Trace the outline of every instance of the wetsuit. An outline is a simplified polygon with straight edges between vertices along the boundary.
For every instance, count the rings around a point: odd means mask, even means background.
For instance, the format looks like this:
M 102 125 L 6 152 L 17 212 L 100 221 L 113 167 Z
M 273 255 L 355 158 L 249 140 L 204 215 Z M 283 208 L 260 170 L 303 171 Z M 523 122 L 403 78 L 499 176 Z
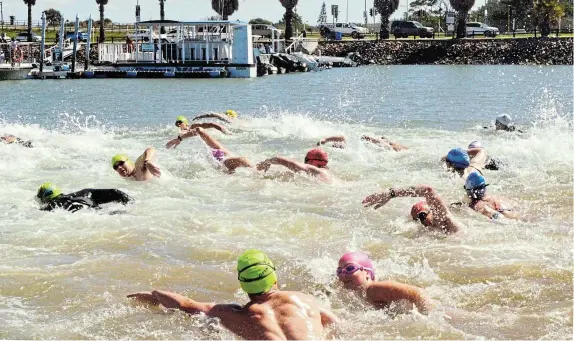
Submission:
M 84 208 L 100 209 L 99 205 L 114 202 L 125 204 L 133 202 L 133 199 L 123 192 L 116 189 L 84 189 L 80 191 L 68 194 L 61 195 L 50 201 L 40 209 L 46 211 L 51 211 L 55 209 L 60 208 L 71 212 L 75 212 Z
M 16 140 L 12 142 L 8 143 L 3 137 L 2 140 L 2 141 L 9 144 L 13 143 L 22 145 L 23 146 L 28 148 L 32 148 L 32 142 L 30 141 L 24 141 L 19 138 L 16 138 Z

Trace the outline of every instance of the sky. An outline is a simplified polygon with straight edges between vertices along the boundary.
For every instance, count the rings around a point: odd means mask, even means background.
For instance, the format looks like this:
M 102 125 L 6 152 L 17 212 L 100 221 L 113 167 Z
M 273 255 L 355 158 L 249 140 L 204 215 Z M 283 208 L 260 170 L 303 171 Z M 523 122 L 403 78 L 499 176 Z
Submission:
M 115 22 L 124 23 L 133 23 L 135 19 L 135 6 L 138 1 L 141 7 L 141 20 L 159 19 L 159 1 L 155 0 L 109 0 L 106 10 L 106 17 Z M 33 7 L 33 21 L 41 18 L 41 12 L 49 8 L 54 8 L 60 11 L 67 19 L 72 20 L 78 14 L 81 20 L 87 19 L 91 14 L 93 18 L 99 18 L 98 6 L 95 0 L 38 0 L 36 6 Z M 211 7 L 211 0 L 166 0 L 165 5 L 166 19 L 189 21 L 204 19 L 215 14 Z M 253 18 L 259 17 L 276 22 L 282 18 L 284 9 L 278 0 L 239 0 L 239 10 L 231 16 L 230 20 L 248 21 Z M 365 5 L 365 0 L 325 0 L 329 21 L 332 20 L 330 7 L 334 4 L 339 5 L 339 23 L 347 20 L 347 2 L 349 7 L 348 14 L 349 22 L 363 22 L 363 12 Z M 323 0 L 300 0 L 296 10 L 307 23 L 314 25 L 317 21 Z M 27 20 L 27 7 L 22 0 L 0 0 L 3 6 L 4 21 L 8 21 L 9 15 L 15 15 L 17 20 Z M 400 17 L 406 10 L 407 0 L 400 0 L 399 8 L 392 17 Z M 485 0 L 476 0 L 475 7 L 484 4 Z M 367 8 L 373 4 L 373 0 L 367 0 Z M 368 20 L 372 22 L 372 17 Z

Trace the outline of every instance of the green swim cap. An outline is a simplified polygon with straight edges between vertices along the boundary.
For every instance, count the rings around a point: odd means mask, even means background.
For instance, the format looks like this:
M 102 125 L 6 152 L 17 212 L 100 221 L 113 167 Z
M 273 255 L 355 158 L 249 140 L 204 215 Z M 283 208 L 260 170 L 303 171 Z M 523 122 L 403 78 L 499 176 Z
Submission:
M 176 117 L 176 122 L 180 121 L 186 124 L 187 126 L 188 122 L 188 121 L 186 117 L 181 115 Z
M 270 290 L 273 285 L 278 281 L 273 262 L 261 251 L 252 249 L 246 251 L 239 257 L 237 267 L 238 275 L 238 279 L 243 290 L 249 294 L 261 294 Z
M 61 195 L 62 193 L 59 187 L 49 182 L 45 182 L 47 183 L 42 184 L 39 189 L 36 197 L 41 200 L 40 201 L 44 203 L 54 199 Z
M 113 167 L 117 162 L 122 161 L 126 162 L 131 164 L 132 163 L 127 156 L 128 155 L 122 154 L 118 154 L 113 157 L 111 162 L 112 166 Z

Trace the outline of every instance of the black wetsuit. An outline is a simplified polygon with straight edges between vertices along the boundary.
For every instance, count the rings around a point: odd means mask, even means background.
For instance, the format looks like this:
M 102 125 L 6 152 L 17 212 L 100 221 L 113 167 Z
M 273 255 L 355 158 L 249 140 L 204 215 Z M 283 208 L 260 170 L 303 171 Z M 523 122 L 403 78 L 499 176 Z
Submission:
M 19 138 L 15 138 L 17 139 L 13 142 L 12 143 L 21 145 L 28 148 L 32 148 L 32 142 L 30 141 L 24 141 Z M 6 143 L 3 139 L 2 141 Z M 10 142 L 9 144 L 11 144 Z
M 71 212 L 75 212 L 84 208 L 100 209 L 99 205 L 114 202 L 125 204 L 133 202 L 133 199 L 123 192 L 116 189 L 84 189 L 80 191 L 68 194 L 61 195 L 45 204 L 40 210 L 51 211 L 55 209 L 60 208 Z

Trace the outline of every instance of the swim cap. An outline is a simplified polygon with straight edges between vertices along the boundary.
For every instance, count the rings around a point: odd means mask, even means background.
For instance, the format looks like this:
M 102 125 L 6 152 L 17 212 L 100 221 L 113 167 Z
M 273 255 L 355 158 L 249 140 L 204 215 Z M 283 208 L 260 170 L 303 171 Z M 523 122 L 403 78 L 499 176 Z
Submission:
M 236 119 L 238 116 L 236 112 L 232 110 L 227 110 L 225 113 L 227 116 L 232 118 Z
M 328 162 L 328 153 L 323 150 L 319 148 L 314 148 L 307 152 L 305 159 L 305 162 L 312 160 Z
M 454 148 L 449 151 L 447 157 L 447 161 L 448 161 L 453 164 L 454 168 L 462 169 L 467 168 L 470 164 L 470 158 L 468 154 L 464 149 L 460 148 Z
M 512 124 L 512 119 L 509 115 L 505 114 L 502 114 L 496 117 L 496 122 L 497 122 L 503 125 L 508 126 Z
M 242 289 L 249 294 L 261 294 L 270 290 L 273 285 L 278 281 L 273 262 L 261 251 L 252 249 L 246 251 L 239 257 L 237 266 L 238 278 Z
M 56 198 L 62 194 L 62 193 L 59 187 L 49 182 L 45 182 L 47 183 L 42 184 L 39 189 L 36 197 L 40 199 L 42 203 L 43 202 L 47 202 Z
M 372 269 L 368 270 L 371 274 L 371 279 L 374 280 L 375 278 L 375 271 L 372 262 L 368 256 L 364 253 L 357 251 L 353 252 L 347 252 L 339 259 L 339 263 L 343 262 L 344 263 L 355 263 L 361 266 Z
M 472 172 L 467 178 L 465 184 L 465 189 L 467 190 L 471 190 L 477 188 L 482 188 L 487 186 L 485 178 L 480 174 L 477 172 Z
M 186 117 L 181 115 L 176 117 L 176 122 L 180 121 L 186 124 L 187 126 L 188 122 L 188 121 Z
M 483 146 L 481 142 L 479 141 L 473 141 L 469 144 L 468 148 L 470 149 L 477 148 L 483 148 Z
M 220 161 L 220 162 L 224 160 L 225 156 L 225 154 L 222 150 L 218 149 L 212 149 L 212 155 L 216 160 Z
M 132 163 L 129 159 L 125 154 L 118 154 L 113 157 L 111 162 L 112 166 L 113 167 L 117 162 L 122 161 L 126 162 L 130 164 L 132 164 Z
M 428 205 L 426 201 L 421 201 L 412 206 L 411 211 L 411 218 L 412 216 L 413 220 L 417 220 L 418 218 L 418 214 L 420 214 L 422 212 L 428 212 L 430 211 L 430 207 Z

